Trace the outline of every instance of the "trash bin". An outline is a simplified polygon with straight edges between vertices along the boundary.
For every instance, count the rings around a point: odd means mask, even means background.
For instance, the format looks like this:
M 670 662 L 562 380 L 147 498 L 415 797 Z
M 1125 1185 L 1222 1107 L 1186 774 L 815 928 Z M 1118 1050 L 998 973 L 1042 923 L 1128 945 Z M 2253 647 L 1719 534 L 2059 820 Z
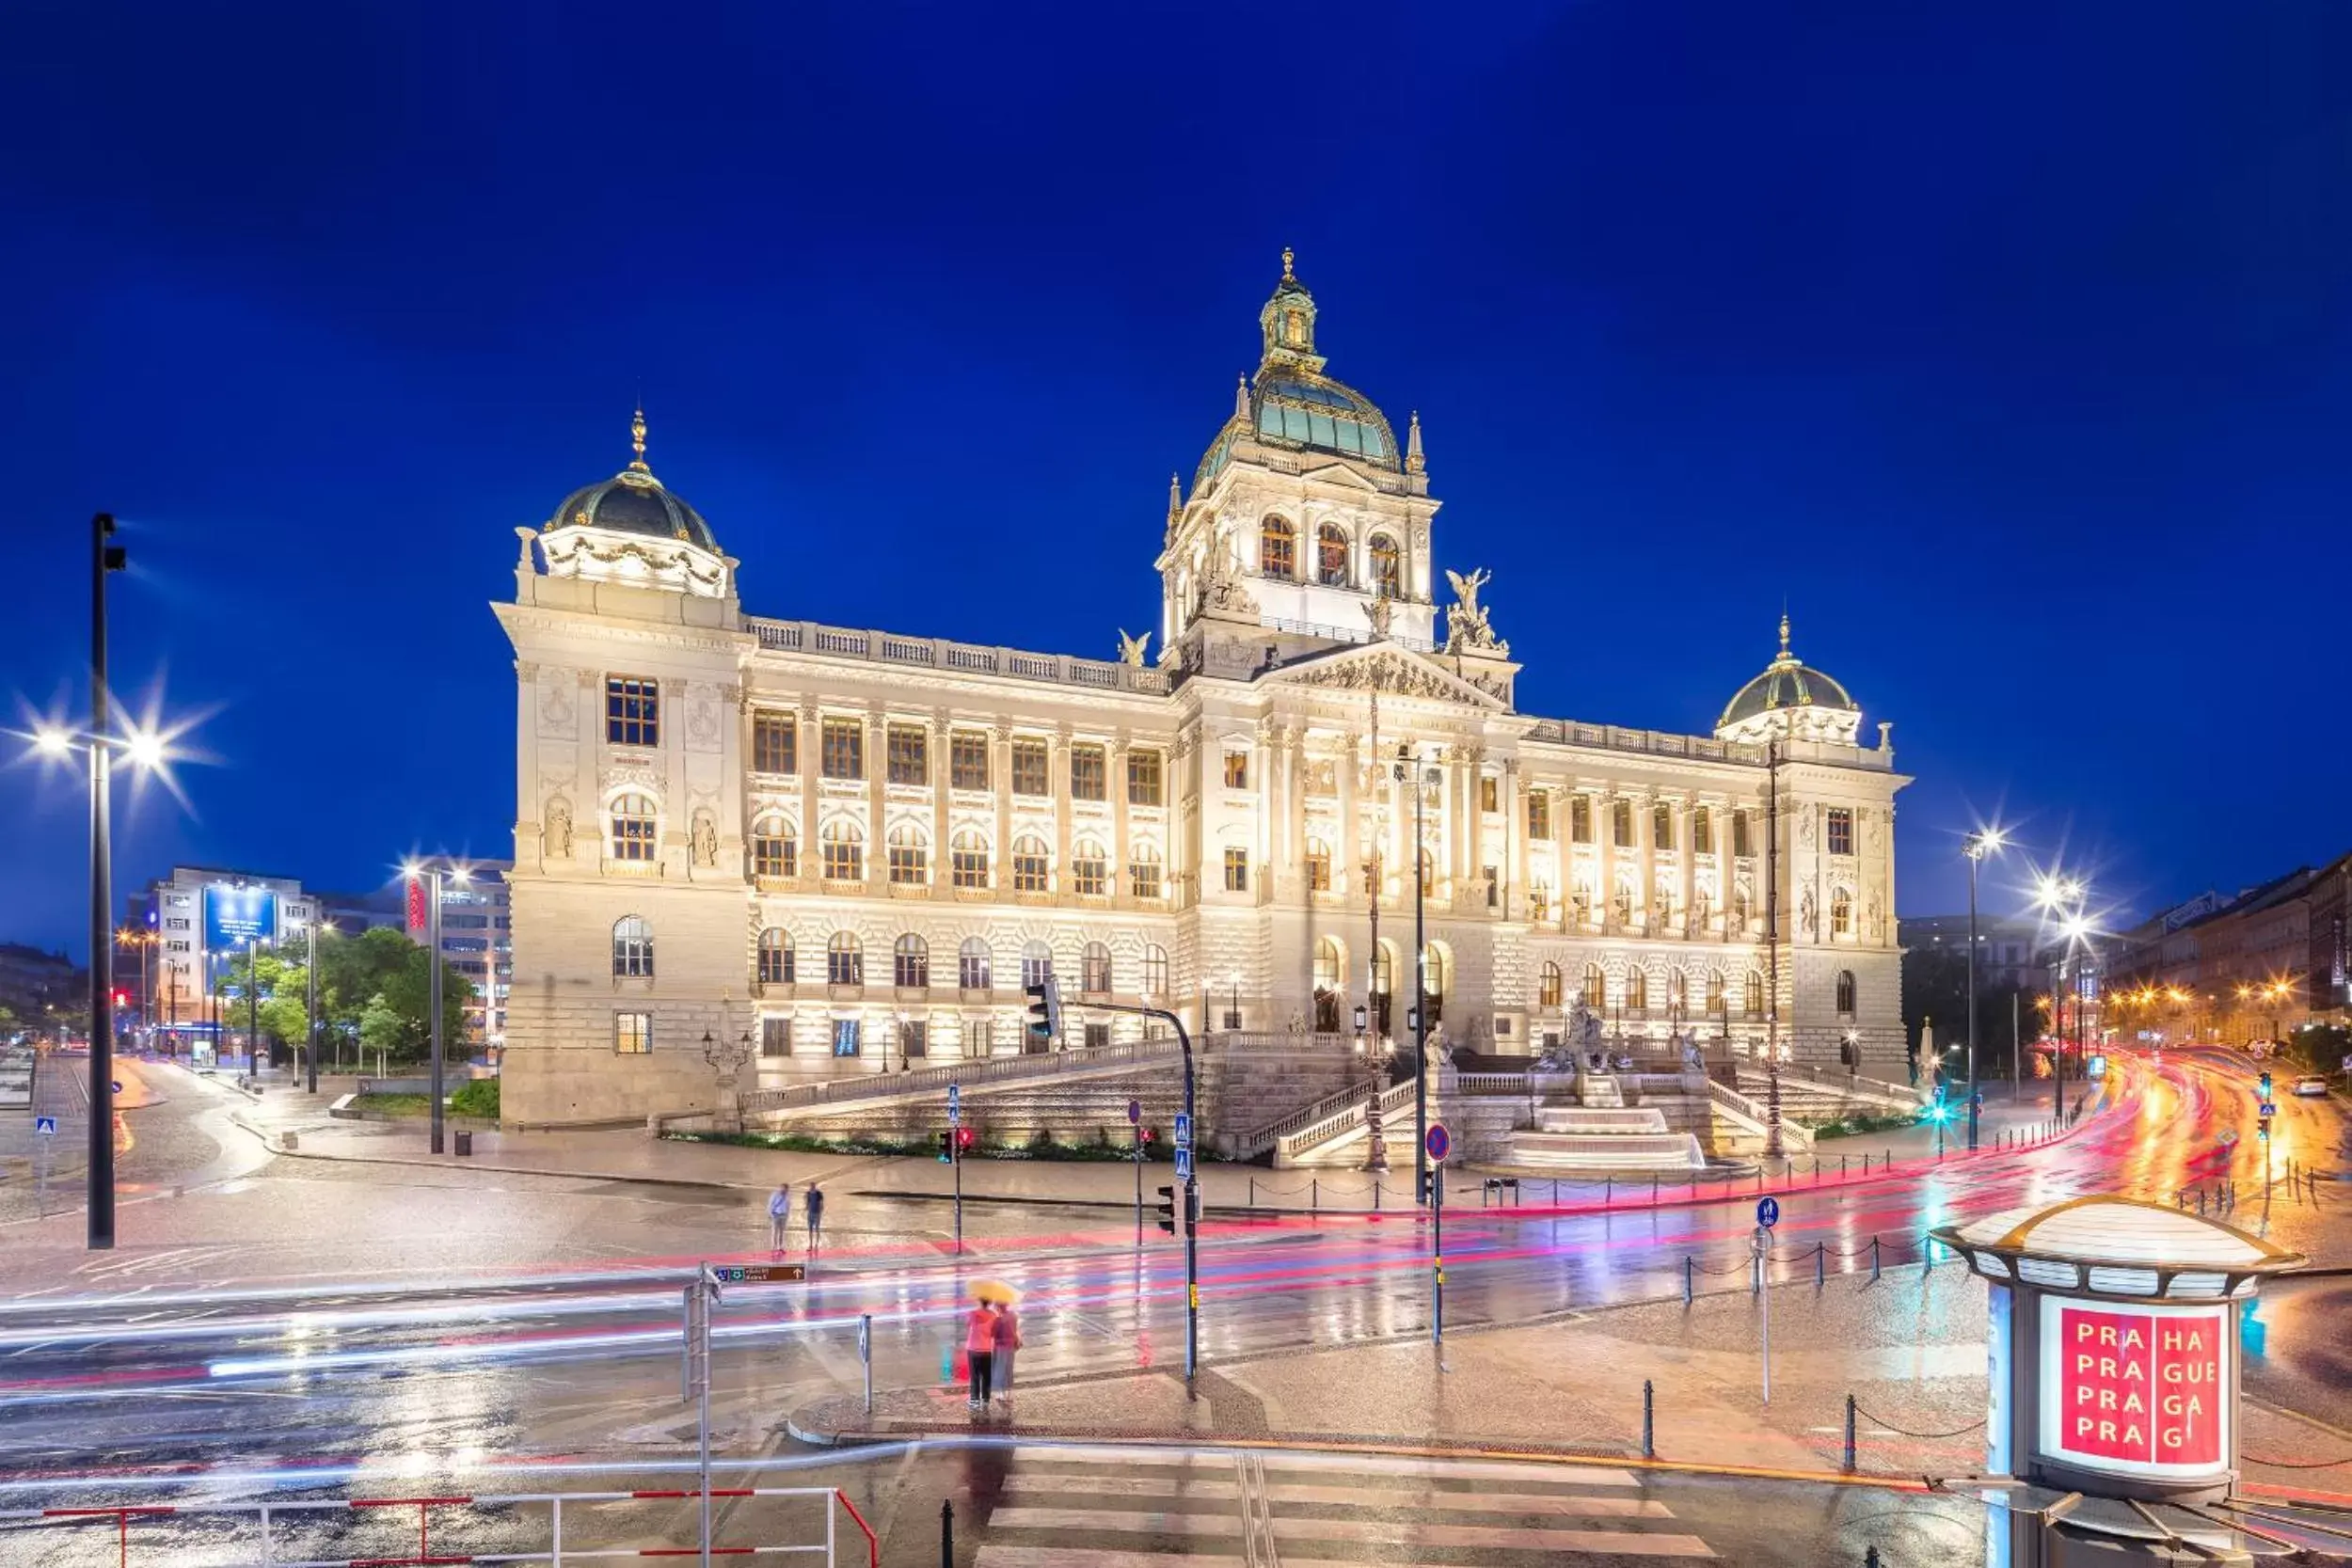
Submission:
M 459 1157 L 469 1157 L 472 1152 L 472 1134 L 470 1131 L 460 1130 L 454 1132 L 454 1154 Z

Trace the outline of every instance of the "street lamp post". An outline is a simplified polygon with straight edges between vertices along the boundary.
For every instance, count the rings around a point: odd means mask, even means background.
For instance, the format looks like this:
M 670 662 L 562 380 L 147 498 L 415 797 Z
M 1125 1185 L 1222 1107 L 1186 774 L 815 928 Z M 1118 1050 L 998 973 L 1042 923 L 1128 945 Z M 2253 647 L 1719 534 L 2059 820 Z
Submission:
M 1238 996 L 1238 990 L 1241 979 L 1241 972 L 1237 968 L 1229 974 L 1230 1004 L 1225 1022 L 1228 1031 L 1237 1031 L 1241 1028 L 1242 1017 Z
M 111 514 L 98 513 L 91 521 L 91 719 L 89 754 L 90 865 L 90 999 L 87 1245 L 91 1250 L 112 1249 L 115 1240 L 112 1061 L 110 781 L 112 741 L 107 667 L 107 576 L 126 566 L 126 551 L 111 542 L 117 527 Z
M 412 862 L 404 869 L 408 879 L 423 881 L 427 896 L 426 924 L 429 962 L 428 998 L 431 1049 L 429 1082 L 430 1119 L 430 1152 L 437 1155 L 444 1152 L 444 1104 L 445 1040 L 442 958 L 442 895 L 444 877 L 462 886 L 469 880 L 470 873 L 461 864 L 445 871 L 438 862 L 428 865 Z
M 248 970 L 246 989 L 248 1006 L 247 1046 L 247 1076 L 258 1083 L 259 1072 L 258 1054 L 259 1042 L 258 1026 L 258 949 L 263 940 L 258 935 L 247 935 Z
M 332 923 L 322 916 L 306 927 L 306 1060 L 307 1092 L 314 1096 L 318 1091 L 318 1061 L 322 1034 L 319 1013 L 319 976 L 323 941 L 332 929 Z
M 1968 1149 L 1975 1150 L 1979 1146 L 1979 1114 L 1978 1088 L 1978 883 L 1979 864 L 1987 855 L 1999 851 L 2005 841 L 2001 830 L 1994 826 L 1980 830 L 1966 840 L 1963 849 L 1969 863 L 1969 940 L 1967 972 L 1968 990 L 1966 1051 L 1968 1072 Z
M 1417 1081 L 1415 1096 L 1416 1116 L 1415 1182 L 1417 1205 L 1429 1202 L 1429 1168 L 1427 1163 L 1428 1083 L 1430 1071 L 1427 1042 L 1428 1006 L 1425 924 L 1425 880 L 1426 852 L 1424 847 L 1426 786 L 1435 781 L 1426 776 L 1409 748 L 1401 744 L 1391 776 L 1400 783 L 1411 780 L 1414 804 L 1414 834 L 1413 856 L 1415 897 L 1414 957 L 1415 995 L 1411 1022 L 1415 1037 Z

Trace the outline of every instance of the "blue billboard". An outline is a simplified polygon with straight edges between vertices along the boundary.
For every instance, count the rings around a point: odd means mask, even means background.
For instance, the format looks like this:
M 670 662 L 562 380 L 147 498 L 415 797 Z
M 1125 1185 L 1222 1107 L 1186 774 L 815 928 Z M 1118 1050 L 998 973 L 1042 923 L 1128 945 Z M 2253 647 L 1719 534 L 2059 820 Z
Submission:
M 264 887 L 212 883 L 203 890 L 203 940 L 206 950 L 216 953 L 241 946 L 249 939 L 275 940 L 278 934 L 278 903 L 276 892 Z

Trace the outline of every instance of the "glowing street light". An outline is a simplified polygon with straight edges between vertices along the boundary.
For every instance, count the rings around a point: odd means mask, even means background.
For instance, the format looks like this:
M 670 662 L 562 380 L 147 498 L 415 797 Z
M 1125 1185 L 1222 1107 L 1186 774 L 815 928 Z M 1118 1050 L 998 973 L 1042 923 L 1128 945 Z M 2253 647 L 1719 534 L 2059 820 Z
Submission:
M 1968 1074 L 1968 1125 L 1967 1147 L 1972 1151 L 1978 1148 L 1979 1117 L 1977 1057 L 1978 1005 L 1978 878 L 1981 861 L 2004 847 L 2007 842 L 2004 831 L 1995 825 L 1980 829 L 1967 838 L 1963 848 L 1969 864 L 1969 935 L 1967 970 L 1968 983 L 1966 1053 Z
M 444 1108 L 443 1103 L 445 1043 L 441 937 L 441 908 L 444 881 L 465 886 L 470 879 L 470 872 L 462 863 L 426 862 L 412 857 L 401 868 L 405 880 L 423 884 L 427 898 L 426 923 L 429 960 L 428 1006 L 430 1012 L 431 1060 L 429 1080 L 430 1123 L 430 1152 L 437 1155 L 444 1152 Z

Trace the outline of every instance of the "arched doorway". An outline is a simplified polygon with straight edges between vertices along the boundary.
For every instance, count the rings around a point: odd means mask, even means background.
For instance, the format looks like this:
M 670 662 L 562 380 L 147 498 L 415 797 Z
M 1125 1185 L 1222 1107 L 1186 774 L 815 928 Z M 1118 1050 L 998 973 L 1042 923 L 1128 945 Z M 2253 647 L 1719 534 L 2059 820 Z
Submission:
M 1340 1033 L 1345 1026 L 1342 1016 L 1343 997 L 1342 987 L 1345 967 L 1343 952 L 1337 939 L 1326 935 L 1316 944 L 1312 972 L 1313 1030 L 1319 1033 Z

